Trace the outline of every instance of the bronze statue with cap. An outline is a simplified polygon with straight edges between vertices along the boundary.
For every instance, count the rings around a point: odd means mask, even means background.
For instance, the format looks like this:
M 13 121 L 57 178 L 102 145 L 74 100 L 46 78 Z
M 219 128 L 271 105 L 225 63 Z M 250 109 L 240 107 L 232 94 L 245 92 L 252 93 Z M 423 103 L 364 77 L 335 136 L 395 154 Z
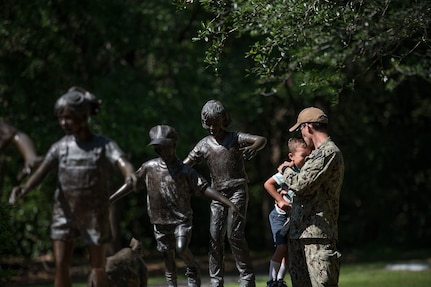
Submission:
M 193 211 L 191 207 L 191 196 L 203 195 L 218 201 L 227 206 L 235 213 L 239 212 L 238 208 L 224 196 L 211 188 L 205 178 L 189 166 L 185 165 L 176 157 L 176 150 L 178 139 L 177 133 L 173 127 L 166 125 L 157 125 L 149 130 L 150 144 L 159 157 L 144 162 L 136 172 L 137 182 L 136 188 L 140 190 L 146 190 L 147 196 L 147 209 L 150 220 L 154 227 L 154 235 L 157 242 L 157 250 L 163 253 L 165 262 L 165 277 L 169 287 L 177 287 L 177 268 L 175 260 L 176 253 L 182 258 L 186 265 L 187 287 L 197 287 L 201 285 L 201 279 L 199 265 L 189 247 L 192 231 Z M 133 191 L 133 185 L 126 183 L 110 197 L 110 201 L 114 202 Z

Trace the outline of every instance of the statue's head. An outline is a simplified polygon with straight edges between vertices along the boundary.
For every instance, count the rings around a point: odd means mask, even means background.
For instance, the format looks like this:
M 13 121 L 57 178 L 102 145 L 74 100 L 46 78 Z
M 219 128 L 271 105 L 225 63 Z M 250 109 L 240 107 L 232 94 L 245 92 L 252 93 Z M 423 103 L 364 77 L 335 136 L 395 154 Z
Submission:
M 178 140 L 178 135 L 174 128 L 170 126 L 166 125 L 159 125 L 152 127 L 149 132 L 149 135 L 151 140 L 149 144 L 150 145 L 175 145 Z
M 209 129 L 209 126 L 205 123 L 209 120 L 221 119 L 223 128 L 227 128 L 231 123 L 231 119 L 229 114 L 227 110 L 220 101 L 214 100 L 209 100 L 203 107 L 201 111 L 201 119 L 202 127 L 205 129 Z
M 80 116 L 85 118 L 91 115 L 95 115 L 99 113 L 101 102 L 95 96 L 84 89 L 79 87 L 72 87 L 63 95 L 59 98 L 55 104 L 54 109 L 54 113 L 57 115 L 61 114 L 65 108 Z

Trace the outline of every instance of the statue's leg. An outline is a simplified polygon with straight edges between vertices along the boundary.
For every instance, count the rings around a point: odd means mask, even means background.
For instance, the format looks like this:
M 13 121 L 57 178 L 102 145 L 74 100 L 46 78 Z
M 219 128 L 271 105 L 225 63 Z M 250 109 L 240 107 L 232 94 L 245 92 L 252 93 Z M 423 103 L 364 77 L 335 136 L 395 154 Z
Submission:
M 185 274 L 187 277 L 188 282 L 187 287 L 200 287 L 201 283 L 201 279 L 200 268 L 194 256 L 189 248 L 189 246 L 192 234 L 192 221 L 189 222 L 185 222 L 176 226 L 174 234 L 175 234 L 175 248 L 177 253 L 183 260 L 186 266 L 187 270 Z
M 227 235 L 230 246 L 236 262 L 236 266 L 240 274 L 240 287 L 255 287 L 255 276 L 251 258 L 249 254 L 248 244 L 245 237 L 245 232 L 246 220 L 238 215 L 238 213 L 233 213 L 230 211 L 228 216 Z M 248 202 L 248 194 L 246 185 L 245 186 L 237 187 L 230 199 L 238 208 L 242 214 L 246 215 Z
M 184 236 L 180 236 L 176 237 L 176 250 L 179 255 L 185 263 L 187 268 L 186 275 L 188 279 L 187 287 L 199 287 L 201 284 L 201 280 L 200 269 L 198 264 L 194 256 L 189 248 L 189 234 L 185 234 Z M 191 231 L 191 225 L 190 227 L 190 233 Z
M 74 241 L 70 240 L 53 240 L 53 248 L 55 260 L 55 268 L 56 268 L 55 272 L 54 287 L 72 287 L 69 268 L 73 252 Z
M 168 287 L 177 287 L 177 269 L 175 261 L 175 253 L 172 249 L 172 251 L 168 250 L 168 251 L 163 252 L 165 261 L 165 277 L 168 284 Z
M 201 285 L 201 277 L 199 264 L 195 261 L 194 260 L 194 264 L 190 265 L 187 265 L 186 273 L 187 279 L 188 277 L 188 282 L 187 286 L 190 287 L 200 287 Z
M 209 272 L 211 283 L 211 287 L 220 287 L 224 286 L 224 244 L 226 232 L 226 224 L 227 210 L 229 209 L 217 201 L 212 201 L 210 207 L 210 228 L 209 251 Z
M 108 277 L 105 270 L 106 257 L 105 250 L 105 245 L 89 245 L 88 248 L 89 253 L 91 270 L 88 281 L 88 287 L 108 287 Z

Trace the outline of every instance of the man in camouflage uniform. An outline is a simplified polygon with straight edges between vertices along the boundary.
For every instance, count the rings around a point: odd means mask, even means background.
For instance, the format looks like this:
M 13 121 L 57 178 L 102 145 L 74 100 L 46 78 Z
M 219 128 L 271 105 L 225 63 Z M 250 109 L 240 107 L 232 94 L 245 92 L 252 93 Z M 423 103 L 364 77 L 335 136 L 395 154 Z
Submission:
M 339 197 L 344 174 L 344 163 L 342 153 L 329 136 L 327 131 L 328 117 L 321 109 L 310 107 L 303 110 L 298 116 L 297 123 L 288 130 L 292 131 L 300 131 L 306 143 L 314 149 L 307 158 L 303 167 L 299 173 L 284 177 L 284 181 L 295 193 L 291 213 L 291 219 L 287 228 L 288 236 L 290 273 L 293 287 L 320 286 L 338 286 L 339 270 L 339 260 L 340 254 L 337 250 L 338 230 L 337 222 L 339 213 Z

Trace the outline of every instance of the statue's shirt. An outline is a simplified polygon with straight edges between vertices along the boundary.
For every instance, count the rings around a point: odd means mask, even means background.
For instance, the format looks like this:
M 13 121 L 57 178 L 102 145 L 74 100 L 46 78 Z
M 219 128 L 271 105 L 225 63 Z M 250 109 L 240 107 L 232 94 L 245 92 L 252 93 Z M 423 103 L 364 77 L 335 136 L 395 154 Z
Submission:
M 191 196 L 203 194 L 208 185 L 207 181 L 196 171 L 178 160 L 168 166 L 161 158 L 156 158 L 143 163 L 136 173 L 138 189 L 146 189 L 147 193 L 147 208 L 149 217 L 152 224 L 178 224 L 187 222 L 191 222 L 193 213 L 191 206 Z
M 192 162 L 199 162 L 204 158 L 207 162 L 210 173 L 212 187 L 219 191 L 224 189 L 233 188 L 248 182 L 248 178 L 245 170 L 244 163 L 243 154 L 240 148 L 243 147 L 248 146 L 248 138 L 250 135 L 246 133 L 227 131 L 225 136 L 221 142 L 217 142 L 213 136 L 208 136 L 199 141 L 189 154 L 188 159 Z

